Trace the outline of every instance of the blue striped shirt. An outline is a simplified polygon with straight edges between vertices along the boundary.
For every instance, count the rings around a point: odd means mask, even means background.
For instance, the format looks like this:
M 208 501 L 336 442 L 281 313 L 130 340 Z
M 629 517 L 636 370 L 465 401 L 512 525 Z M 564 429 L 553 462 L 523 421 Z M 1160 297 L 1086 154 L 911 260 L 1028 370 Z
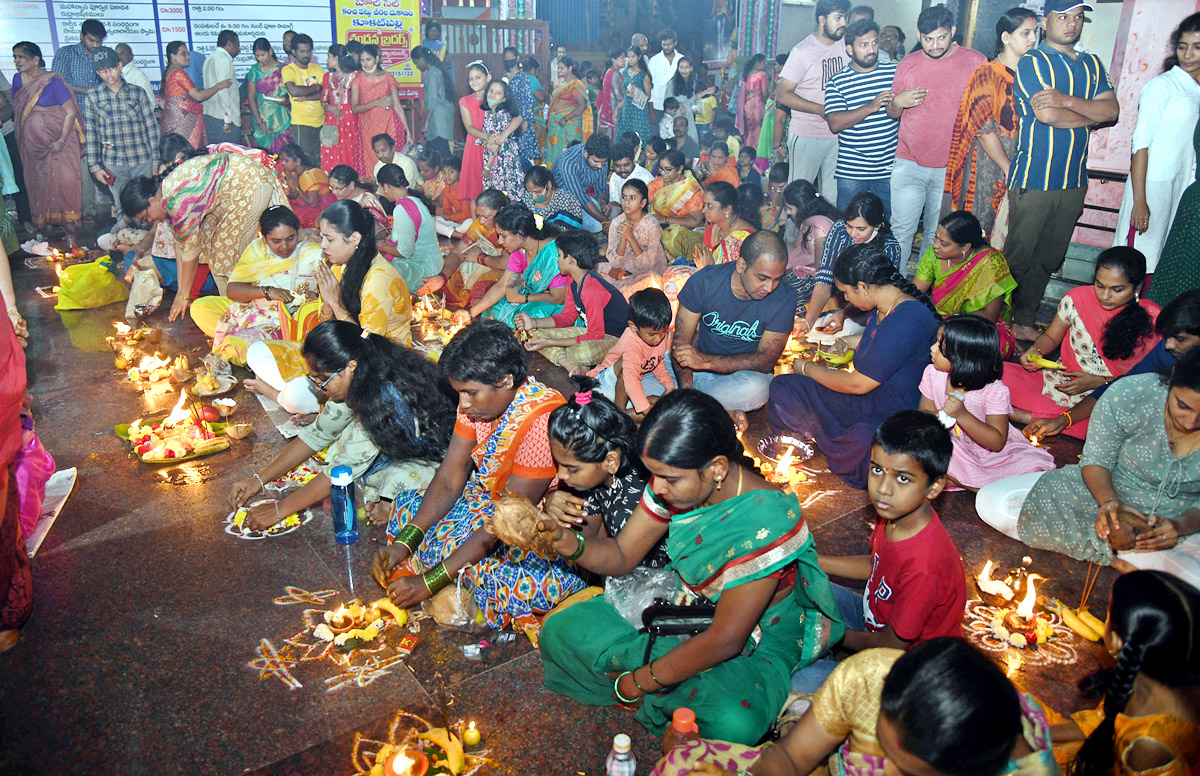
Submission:
M 71 86 L 87 88 L 96 88 L 102 83 L 95 72 L 92 55 L 88 53 L 81 43 L 77 43 L 59 48 L 54 56 L 51 69 L 63 76 L 64 80 Z M 76 99 L 83 117 L 87 118 L 87 94 L 78 94 Z
M 586 160 L 584 143 L 580 143 L 563 151 L 553 163 L 552 172 L 556 185 L 570 192 L 582 204 L 607 193 L 608 162 L 604 162 L 599 169 L 591 167 Z
M 835 176 L 842 179 L 869 180 L 888 178 L 891 172 L 897 147 L 900 121 L 887 116 L 886 107 L 881 108 L 853 126 L 843 130 L 837 135 L 839 143 Z M 861 72 L 848 65 L 830 78 L 826 86 L 824 107 L 826 116 L 835 113 L 855 110 L 871 102 L 880 93 L 891 89 L 897 66 L 893 63 L 880 63 L 870 72 Z
M 854 244 L 846 229 L 845 219 L 838 219 L 831 227 L 825 239 L 820 263 L 815 282 L 827 285 L 834 286 L 834 279 L 832 269 L 835 262 L 842 252 Z M 888 258 L 898 269 L 901 265 L 901 251 L 899 243 L 889 230 L 884 236 L 882 248 Z
M 1051 191 L 1079 188 L 1087 185 L 1087 161 L 1090 127 L 1056 128 L 1037 120 L 1030 101 L 1037 92 L 1047 89 L 1054 89 L 1066 95 L 1092 100 L 1112 90 L 1112 85 L 1104 65 L 1094 54 L 1078 53 L 1074 60 L 1043 42 L 1036 48 L 1024 55 L 1019 62 L 1013 90 L 1019 119 L 1017 151 L 1012 161 L 1008 186 L 1012 188 Z

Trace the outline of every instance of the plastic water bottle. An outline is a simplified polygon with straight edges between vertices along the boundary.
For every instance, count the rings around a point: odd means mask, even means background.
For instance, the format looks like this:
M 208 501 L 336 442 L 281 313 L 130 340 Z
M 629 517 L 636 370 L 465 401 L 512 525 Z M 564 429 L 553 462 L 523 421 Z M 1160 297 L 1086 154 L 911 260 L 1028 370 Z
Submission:
M 631 741 L 628 735 L 621 733 L 614 737 L 612 749 L 606 761 L 606 776 L 635 776 L 636 768 L 636 760 L 631 750 Z
M 351 469 L 347 466 L 336 466 L 330 471 L 331 487 L 331 496 L 335 541 L 340 544 L 350 544 L 356 542 L 358 538 L 357 515 L 354 483 Z
M 687 741 L 699 739 L 699 731 L 695 719 L 694 711 L 686 707 L 680 707 L 673 712 L 672 721 L 665 732 L 663 740 L 663 749 L 664 755 L 675 747 Z

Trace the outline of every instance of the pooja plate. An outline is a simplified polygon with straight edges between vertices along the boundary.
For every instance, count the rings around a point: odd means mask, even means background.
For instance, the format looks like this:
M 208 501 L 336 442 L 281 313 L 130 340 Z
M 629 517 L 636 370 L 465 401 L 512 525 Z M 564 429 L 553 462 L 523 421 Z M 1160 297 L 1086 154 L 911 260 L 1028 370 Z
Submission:
M 225 447 L 195 452 L 191 452 L 179 457 L 162 459 L 154 458 L 148 459 L 137 453 L 135 448 L 130 451 L 142 462 L 151 465 L 173 464 L 210 456 L 228 450 L 230 445 L 227 443 Z M 114 431 L 119 438 L 129 441 L 129 429 L 131 424 L 122 424 L 114 427 Z M 222 422 L 209 423 L 210 428 L 215 435 L 219 436 L 223 435 L 226 427 L 231 424 Z
M 216 377 L 218 384 L 218 389 L 213 391 L 202 390 L 197 386 L 195 390 L 196 395 L 202 397 L 208 397 L 221 395 L 227 393 L 235 387 L 238 382 L 236 378 L 231 375 L 219 375 Z
M 224 529 L 226 533 L 241 539 L 254 540 L 285 535 L 310 522 L 314 516 L 312 509 L 306 509 L 288 516 L 265 531 L 260 531 L 243 528 L 242 524 L 249 509 L 264 503 L 271 503 L 273 499 L 261 499 L 237 509 L 228 514 L 224 521 Z

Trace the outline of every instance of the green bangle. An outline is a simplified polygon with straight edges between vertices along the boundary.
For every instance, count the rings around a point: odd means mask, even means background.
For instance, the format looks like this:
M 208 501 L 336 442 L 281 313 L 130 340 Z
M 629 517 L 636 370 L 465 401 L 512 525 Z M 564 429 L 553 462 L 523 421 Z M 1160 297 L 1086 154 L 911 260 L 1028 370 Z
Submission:
M 653 659 L 648 664 L 652 680 L 656 683 L 660 685 L 660 689 L 665 688 L 668 686 L 667 684 L 658 679 L 654 672 L 653 667 Z
M 567 555 L 563 555 L 563 558 L 569 561 L 577 560 L 585 551 L 586 542 L 582 534 L 577 531 L 572 531 L 578 541 L 578 548 L 574 553 Z
M 628 673 L 630 673 L 637 688 L 644 695 L 650 694 L 647 690 L 641 686 L 636 677 L 636 668 L 635 670 Z
M 623 703 L 630 704 L 636 703 L 638 699 L 628 699 L 621 695 L 619 688 L 619 683 L 622 677 L 633 673 L 630 671 L 626 671 L 619 675 L 614 682 L 614 694 L 619 701 Z M 635 681 L 635 686 L 636 684 L 636 678 Z
M 396 538 L 395 541 L 402 544 L 408 548 L 411 553 L 415 553 L 423 540 L 425 532 L 422 528 L 414 523 L 409 523 L 401 529 Z
M 431 595 L 436 594 L 449 585 L 451 581 L 448 573 L 443 562 L 438 564 L 432 569 L 426 572 L 422 577 Z

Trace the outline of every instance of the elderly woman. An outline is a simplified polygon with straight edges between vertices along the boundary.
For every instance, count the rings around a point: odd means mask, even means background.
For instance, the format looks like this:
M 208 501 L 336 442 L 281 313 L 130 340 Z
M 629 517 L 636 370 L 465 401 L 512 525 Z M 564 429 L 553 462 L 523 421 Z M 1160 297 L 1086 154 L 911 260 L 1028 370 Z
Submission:
M 662 244 L 669 258 L 687 257 L 689 246 L 693 247 L 699 243 L 698 236 L 691 231 L 703 223 L 704 191 L 690 170 L 686 169 L 686 161 L 682 153 L 676 149 L 664 154 L 658 162 L 659 177 L 649 183 L 652 213 L 663 229 Z
M 562 396 L 529 375 L 522 348 L 508 328 L 498 321 L 479 321 L 461 330 L 445 348 L 438 365 L 459 396 L 459 412 L 445 457 L 427 489 L 409 491 L 397 497 L 388 526 L 389 546 L 379 551 L 372 571 L 398 607 L 407 608 L 424 601 L 463 575 L 473 588 L 475 601 L 489 627 L 502 628 L 512 624 L 536 640 L 541 616 L 585 586 L 566 561 L 556 556 L 553 561 L 501 543 L 483 528 L 484 520 L 493 513 L 493 500 L 507 491 L 539 503 L 556 474 L 548 432 L 548 415 L 565 401 Z M 403 562 L 416 575 L 394 575 Z
M 131 180 L 120 192 L 122 211 L 146 222 L 168 221 L 176 242 L 176 255 L 179 262 L 179 288 L 168 316 L 172 322 L 184 313 L 191 301 L 190 295 L 199 262 L 207 263 L 221 293 L 225 293 L 230 274 L 246 247 L 258 236 L 260 215 L 270 206 L 287 204 L 287 197 L 276 172 L 247 155 L 228 151 L 219 151 L 183 161 L 158 178 L 142 177 Z
M 665 537 L 671 570 L 680 578 L 679 593 L 690 601 L 716 604 L 710 625 L 692 638 L 651 637 L 627 621 L 606 599 L 598 595 L 551 614 L 543 626 L 541 645 L 547 688 L 591 705 L 626 704 L 644 726 L 661 735 L 677 707 L 690 707 L 705 735 L 745 744 L 755 744 L 767 730 L 788 696 L 791 672 L 813 661 L 842 636 L 844 626 L 796 498 L 765 481 L 745 456 L 731 419 L 717 400 L 696 390 L 682 389 L 667 394 L 651 408 L 639 432 L 638 448 L 653 480 L 617 538 L 583 538 L 575 526 L 544 519 L 557 552 L 597 575 L 626 575 Z
M 1167 379 L 1154 375 L 1127 376 L 1108 389 L 1095 406 L 1080 462 L 1049 472 L 1023 475 L 998 481 L 981 489 L 976 502 L 979 516 L 991 526 L 1029 545 L 1127 571 L 1137 568 L 1165 570 L 1200 585 L 1200 469 L 1200 350 L 1194 348 L 1181 358 Z M 1128 532 L 1132 527 L 1137 539 L 1128 545 L 1113 534 Z
M 327 321 L 317 326 L 304 340 L 303 353 L 307 381 L 327 399 L 315 423 L 304 427 L 269 464 L 249 478 L 234 483 L 230 499 L 235 509 L 244 505 L 266 483 L 283 476 L 327 448 L 321 474 L 281 500 L 264 502 L 250 509 L 243 526 L 264 531 L 286 517 L 316 504 L 329 496 L 329 470 L 336 466 L 348 466 L 365 489 L 364 500 L 372 513 L 377 502 L 391 500 L 404 491 L 427 486 L 446 452 L 453 426 L 453 393 L 428 361 L 378 335 L 367 332 L 351 322 Z

